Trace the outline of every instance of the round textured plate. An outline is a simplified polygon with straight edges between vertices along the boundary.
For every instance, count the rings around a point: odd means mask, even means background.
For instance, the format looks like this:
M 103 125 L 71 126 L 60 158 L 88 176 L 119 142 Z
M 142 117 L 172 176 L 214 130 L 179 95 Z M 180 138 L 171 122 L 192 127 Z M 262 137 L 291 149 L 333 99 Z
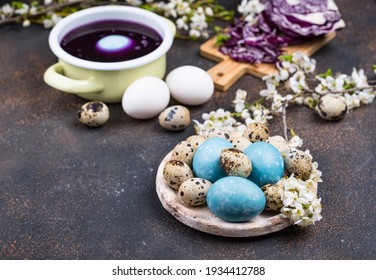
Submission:
M 178 220 L 184 224 L 197 230 L 216 235 L 230 237 L 247 237 L 263 235 L 281 230 L 291 225 L 292 223 L 289 219 L 285 218 L 280 214 L 265 211 L 250 221 L 241 223 L 232 223 L 221 220 L 211 213 L 206 205 L 198 207 L 187 207 L 180 201 L 177 195 L 177 191 L 169 187 L 165 182 L 163 175 L 163 170 L 165 163 L 171 158 L 171 152 L 165 156 L 158 168 L 156 179 L 156 189 L 160 200 L 164 208 Z

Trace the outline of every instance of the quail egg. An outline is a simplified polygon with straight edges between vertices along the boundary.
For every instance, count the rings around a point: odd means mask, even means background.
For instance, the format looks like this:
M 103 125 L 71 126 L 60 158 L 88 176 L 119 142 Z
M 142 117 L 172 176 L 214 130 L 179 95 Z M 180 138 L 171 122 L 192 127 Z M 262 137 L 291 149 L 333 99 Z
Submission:
M 279 211 L 283 206 L 282 196 L 284 191 L 284 187 L 282 182 L 280 181 L 275 184 L 268 184 L 262 187 L 262 191 L 264 192 L 266 199 L 266 205 L 265 209 L 268 210 L 275 211 Z
M 184 140 L 184 141 L 179 142 L 174 148 L 172 152 L 171 159 L 175 160 L 179 160 L 184 162 L 190 166 L 191 166 L 193 157 L 195 152 L 195 150 L 190 142 Z
M 277 136 L 272 136 L 267 139 L 266 142 L 271 144 L 278 149 L 281 154 L 283 157 L 284 159 L 289 153 L 289 148 L 288 143 L 282 136 L 276 135 Z
M 169 186 L 170 187 L 176 190 L 178 190 L 181 184 L 188 179 L 193 178 L 193 173 L 190 167 L 185 163 L 181 161 L 177 160 L 169 160 L 165 165 L 163 171 L 163 176 L 166 182 Z
M 230 136 L 231 133 L 226 129 L 224 128 L 211 128 L 205 131 L 204 131 L 202 136 L 206 139 L 207 139 L 215 137 L 223 138 L 224 139 L 229 140 Z
M 264 124 L 259 122 L 256 122 L 249 124 L 246 128 L 243 133 L 243 137 L 247 138 L 252 142 L 266 141 L 268 139 L 269 135 L 269 131 L 268 127 Z
M 109 111 L 108 106 L 104 103 L 100 101 L 92 101 L 84 104 L 81 108 L 78 113 L 78 118 L 80 122 L 88 126 L 95 127 L 101 126 L 105 123 L 106 123 L 109 118 Z
M 233 147 L 231 143 L 223 138 L 215 137 L 208 139 L 202 144 L 199 147 L 196 151 L 193 158 L 192 165 L 193 171 L 196 177 L 204 178 L 212 182 L 214 182 L 219 179 L 226 176 L 226 174 L 223 169 L 220 163 L 220 155 L 222 150 L 227 148 L 231 148 Z
M 248 138 L 242 137 L 230 137 L 230 142 L 233 144 L 234 148 L 243 152 L 248 146 L 252 144 L 252 143 Z
M 228 149 L 223 149 L 221 152 L 220 157 L 220 161 L 221 165 L 225 172 L 228 176 L 237 176 L 241 177 L 246 178 L 251 174 L 252 169 L 252 165 L 250 159 L 242 152 L 234 148 L 230 148 Z
M 201 178 L 192 178 L 183 182 L 180 186 L 178 192 L 178 196 L 181 201 L 185 204 L 189 206 L 198 206 L 206 203 L 206 194 L 212 184 L 211 182 L 205 179 Z
M 287 171 L 291 174 L 293 174 L 297 177 L 301 178 L 303 180 L 308 180 L 312 171 L 312 160 L 310 156 L 303 151 L 299 150 L 294 150 L 294 151 L 290 153 L 288 157 L 285 159 L 286 167 Z
M 346 100 L 343 96 L 339 95 L 331 94 L 327 94 L 320 97 L 320 98 L 318 103 L 315 109 L 319 114 L 321 117 L 327 120 L 332 121 L 338 120 L 343 118 L 346 114 L 348 109 L 347 105 Z
M 205 142 L 205 138 L 201 136 L 197 135 L 193 135 L 189 136 L 186 140 L 186 141 L 190 142 L 194 149 L 197 150 L 197 149 L 201 144 Z
M 159 116 L 159 124 L 164 128 L 168 130 L 174 131 L 178 131 L 183 130 L 189 126 L 191 121 L 190 115 L 190 111 L 185 107 L 180 105 L 174 105 L 176 106 L 171 106 L 165 109 Z

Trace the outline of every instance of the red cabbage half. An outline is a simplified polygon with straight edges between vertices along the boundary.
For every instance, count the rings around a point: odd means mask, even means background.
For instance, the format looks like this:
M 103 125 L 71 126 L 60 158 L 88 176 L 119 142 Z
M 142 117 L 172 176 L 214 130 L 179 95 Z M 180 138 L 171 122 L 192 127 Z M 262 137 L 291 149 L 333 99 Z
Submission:
M 336 5 L 332 0 L 264 0 L 265 8 L 262 14 L 258 15 L 254 24 L 248 23 L 243 20 L 236 19 L 226 32 L 229 38 L 220 48 L 221 52 L 229 56 L 236 61 L 254 63 L 275 63 L 281 53 L 280 48 L 290 45 L 301 43 L 307 38 L 322 35 L 344 27 L 344 23 Z
M 337 7 L 333 0 L 264 0 L 265 9 L 262 15 L 279 30 L 291 36 L 298 37 L 309 37 L 323 35 L 343 27 L 345 26 Z

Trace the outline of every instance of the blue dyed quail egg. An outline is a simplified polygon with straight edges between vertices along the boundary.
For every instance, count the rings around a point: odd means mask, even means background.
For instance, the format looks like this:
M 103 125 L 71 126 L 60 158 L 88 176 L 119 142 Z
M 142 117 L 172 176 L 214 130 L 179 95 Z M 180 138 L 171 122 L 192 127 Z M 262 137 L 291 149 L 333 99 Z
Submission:
M 206 199 L 209 210 L 218 217 L 229 222 L 245 222 L 250 220 L 259 215 L 264 210 L 266 202 L 265 196 L 261 189 L 257 185 L 245 178 L 233 176 L 229 176 L 220 179 L 214 183 L 208 190 Z
M 244 137 L 239 136 L 237 137 L 230 137 L 230 142 L 233 144 L 234 148 L 243 152 L 248 146 L 252 144 L 252 143 L 249 139 Z
M 108 106 L 104 103 L 100 101 L 92 101 L 84 104 L 79 111 L 78 116 L 79 121 L 84 124 L 88 126 L 95 127 L 101 126 L 105 123 L 106 123 L 109 118 L 109 111 Z
M 243 132 L 243 137 L 244 137 L 248 139 L 253 143 L 261 141 L 265 141 L 268 139 L 269 135 L 269 131 L 268 127 L 264 124 L 259 122 L 254 122 L 250 124 L 249 124 Z
M 177 160 L 169 160 L 165 165 L 163 171 L 163 176 L 166 182 L 169 186 L 170 187 L 176 190 L 178 190 L 181 184 L 185 181 L 191 178 L 193 178 L 193 173 L 190 167 L 185 163 L 181 161 Z
M 197 150 L 198 147 L 204 142 L 205 142 L 205 138 L 201 136 L 197 135 L 193 135 L 189 136 L 186 140 L 187 141 L 192 145 L 195 150 Z
M 228 141 L 222 138 L 215 137 L 213 138 L 207 139 L 204 143 L 199 146 L 195 153 L 193 157 L 192 165 L 195 176 L 206 179 L 212 182 L 214 182 L 219 179 L 226 176 L 226 174 L 223 169 L 220 163 L 220 155 L 222 150 L 228 148 L 233 148 L 232 144 Z
M 267 184 L 273 184 L 279 181 L 283 177 L 284 173 L 284 161 L 281 154 L 274 146 L 268 143 L 264 142 L 256 142 L 249 146 L 244 152 L 248 156 L 252 163 L 252 171 L 248 179 L 255 183 L 260 187 L 261 187 Z
M 176 145 L 172 151 L 171 158 L 171 159 L 175 160 L 179 160 L 184 162 L 190 166 L 191 166 L 193 157 L 195 152 L 195 150 L 190 142 L 183 140 Z
M 178 192 L 178 196 L 181 201 L 186 205 L 191 206 L 198 206 L 206 203 L 206 194 L 212 184 L 211 182 L 205 179 L 201 178 L 192 178 L 183 182 L 180 186 Z
M 190 113 L 190 111 L 186 107 L 179 105 L 175 105 L 167 108 L 159 115 L 159 124 L 164 128 L 168 130 L 175 131 L 179 131 L 183 130 L 189 126 L 191 122 Z
M 301 178 L 302 180 L 306 180 L 310 177 L 312 170 L 312 160 L 310 156 L 303 151 L 299 150 L 293 150 L 285 160 L 286 166 L 287 171 L 291 174 L 293 174 L 297 177 Z
M 220 157 L 220 161 L 221 165 L 225 172 L 227 176 L 238 176 L 240 177 L 247 178 L 250 174 L 252 170 L 252 165 L 250 159 L 242 152 L 234 148 L 230 148 L 228 149 L 223 149 L 221 152 Z

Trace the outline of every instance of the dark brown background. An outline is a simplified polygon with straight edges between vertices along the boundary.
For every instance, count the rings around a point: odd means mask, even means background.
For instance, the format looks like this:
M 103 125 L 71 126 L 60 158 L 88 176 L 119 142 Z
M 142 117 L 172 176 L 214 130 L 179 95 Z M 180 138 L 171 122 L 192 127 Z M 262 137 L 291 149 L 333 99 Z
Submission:
M 160 161 L 178 142 L 194 132 L 193 127 L 178 133 L 168 132 L 159 126 L 156 118 L 144 122 L 127 117 L 119 104 L 110 105 L 111 118 L 105 126 L 94 130 L 82 125 L 76 120 L 77 111 L 85 101 L 75 96 L 57 91 L 46 85 L 42 78 L 45 70 L 57 60 L 50 50 L 47 42 L 49 31 L 39 26 L 23 28 L 19 25 L 0 27 L 0 113 L 0 259 L 372 259 L 376 259 L 375 156 L 375 104 L 351 111 L 346 118 L 338 122 L 326 122 L 306 107 L 291 107 L 288 111 L 288 123 L 305 141 L 303 147 L 310 150 L 323 173 L 323 181 L 319 190 L 323 205 L 323 220 L 316 225 L 304 229 L 294 226 L 267 236 L 237 239 L 214 236 L 194 230 L 180 223 L 164 210 L 158 199 L 155 189 L 155 176 Z M 375 78 L 370 66 L 376 63 L 376 3 L 372 0 L 337 0 L 347 26 L 334 40 L 314 55 L 321 73 L 328 68 L 350 74 L 353 67 L 363 68 L 370 77 Z M 205 105 L 191 108 L 192 118 L 201 121 L 201 114 L 222 107 L 231 111 L 231 103 L 238 88 L 246 89 L 253 99 L 264 84 L 257 78 L 246 75 L 226 92 L 215 92 L 214 97 Z M 207 69 L 215 64 L 198 55 L 199 43 L 177 40 L 168 54 L 168 71 L 182 65 L 191 64 Z M 281 134 L 281 121 L 277 119 L 272 125 L 273 134 Z M 233 8 L 239 1 L 219 1 Z

